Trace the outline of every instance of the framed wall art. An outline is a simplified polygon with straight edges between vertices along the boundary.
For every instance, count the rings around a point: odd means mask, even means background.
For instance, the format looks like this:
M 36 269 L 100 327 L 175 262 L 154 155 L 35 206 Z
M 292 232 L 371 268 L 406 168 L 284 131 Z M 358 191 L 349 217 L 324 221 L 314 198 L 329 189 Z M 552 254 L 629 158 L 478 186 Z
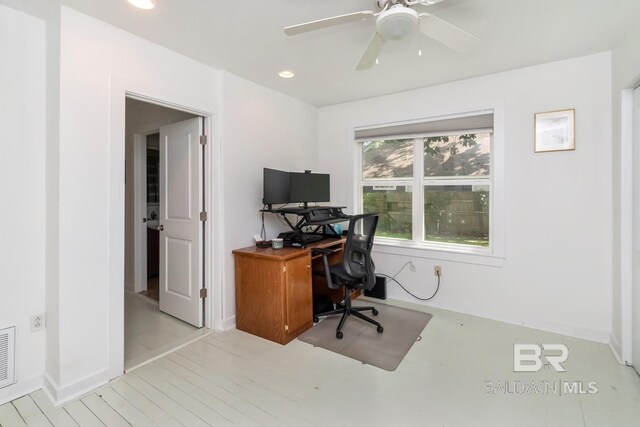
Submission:
M 534 119 L 535 124 L 534 137 L 534 150 L 536 153 L 541 152 L 549 152 L 575 150 L 575 109 L 564 110 L 538 113 L 536 113 Z

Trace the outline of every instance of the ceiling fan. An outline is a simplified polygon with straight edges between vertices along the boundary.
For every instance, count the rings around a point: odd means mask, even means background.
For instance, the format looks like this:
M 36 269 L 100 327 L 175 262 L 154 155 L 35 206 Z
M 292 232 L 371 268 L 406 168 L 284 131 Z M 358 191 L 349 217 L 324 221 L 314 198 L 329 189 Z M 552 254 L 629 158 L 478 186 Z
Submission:
M 443 0 L 377 0 L 376 5 L 381 10 L 377 13 L 370 11 L 364 11 L 347 14 L 286 27 L 284 31 L 287 35 L 292 36 L 341 24 L 366 20 L 376 17 L 376 30 L 358 64 L 355 70 L 363 70 L 371 68 L 377 61 L 379 55 L 388 40 L 401 40 L 419 27 L 422 33 L 449 47 L 461 53 L 468 51 L 480 42 L 479 38 L 429 13 L 419 13 L 412 8 L 416 6 L 429 6 Z

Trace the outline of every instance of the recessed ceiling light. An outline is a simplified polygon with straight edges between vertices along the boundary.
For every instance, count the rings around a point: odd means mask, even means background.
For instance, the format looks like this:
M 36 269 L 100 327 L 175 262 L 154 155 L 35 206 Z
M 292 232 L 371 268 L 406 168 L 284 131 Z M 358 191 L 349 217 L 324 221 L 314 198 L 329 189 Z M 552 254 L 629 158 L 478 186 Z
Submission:
M 143 9 L 151 9 L 155 7 L 156 0 L 128 0 L 132 5 L 138 8 Z
M 289 70 L 284 70 L 279 73 L 279 76 L 283 78 L 288 79 L 294 77 L 295 73 Z

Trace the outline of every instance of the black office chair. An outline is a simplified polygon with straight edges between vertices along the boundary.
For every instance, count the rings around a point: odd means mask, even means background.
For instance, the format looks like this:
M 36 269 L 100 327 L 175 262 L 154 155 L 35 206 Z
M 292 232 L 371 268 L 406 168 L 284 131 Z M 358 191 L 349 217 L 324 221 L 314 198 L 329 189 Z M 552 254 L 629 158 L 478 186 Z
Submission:
M 362 306 L 353 307 L 351 303 L 351 296 L 354 291 L 363 290 L 370 290 L 375 284 L 375 266 L 371 256 L 373 240 L 378 220 L 378 215 L 374 214 L 355 215 L 350 219 L 348 232 L 343 254 L 343 263 L 329 266 L 327 255 L 336 252 L 330 249 L 313 249 L 314 254 L 322 254 L 327 285 L 331 289 L 337 289 L 344 286 L 344 299 L 342 307 L 331 311 L 314 315 L 313 321 L 317 323 L 320 317 L 343 314 L 336 331 L 336 338 L 343 339 L 342 329 L 348 317 L 352 315 L 377 326 L 377 332 L 383 333 L 383 325 L 360 313 L 364 311 L 371 311 L 374 316 L 378 316 L 378 310 L 372 306 L 360 307 Z

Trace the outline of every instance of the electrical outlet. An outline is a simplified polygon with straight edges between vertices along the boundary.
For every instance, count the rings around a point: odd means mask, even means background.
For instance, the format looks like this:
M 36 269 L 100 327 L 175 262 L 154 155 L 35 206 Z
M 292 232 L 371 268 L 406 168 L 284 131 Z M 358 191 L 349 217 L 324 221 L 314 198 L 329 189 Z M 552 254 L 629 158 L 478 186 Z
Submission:
M 409 270 L 412 272 L 416 272 L 416 267 L 414 263 L 413 262 L 409 262 Z
M 434 269 L 434 275 L 440 277 L 442 276 L 442 270 L 441 266 L 435 266 Z
M 45 317 L 44 313 L 40 314 L 39 314 L 31 316 L 30 321 L 31 319 L 31 330 L 32 332 L 36 332 L 44 329 L 45 327 Z

